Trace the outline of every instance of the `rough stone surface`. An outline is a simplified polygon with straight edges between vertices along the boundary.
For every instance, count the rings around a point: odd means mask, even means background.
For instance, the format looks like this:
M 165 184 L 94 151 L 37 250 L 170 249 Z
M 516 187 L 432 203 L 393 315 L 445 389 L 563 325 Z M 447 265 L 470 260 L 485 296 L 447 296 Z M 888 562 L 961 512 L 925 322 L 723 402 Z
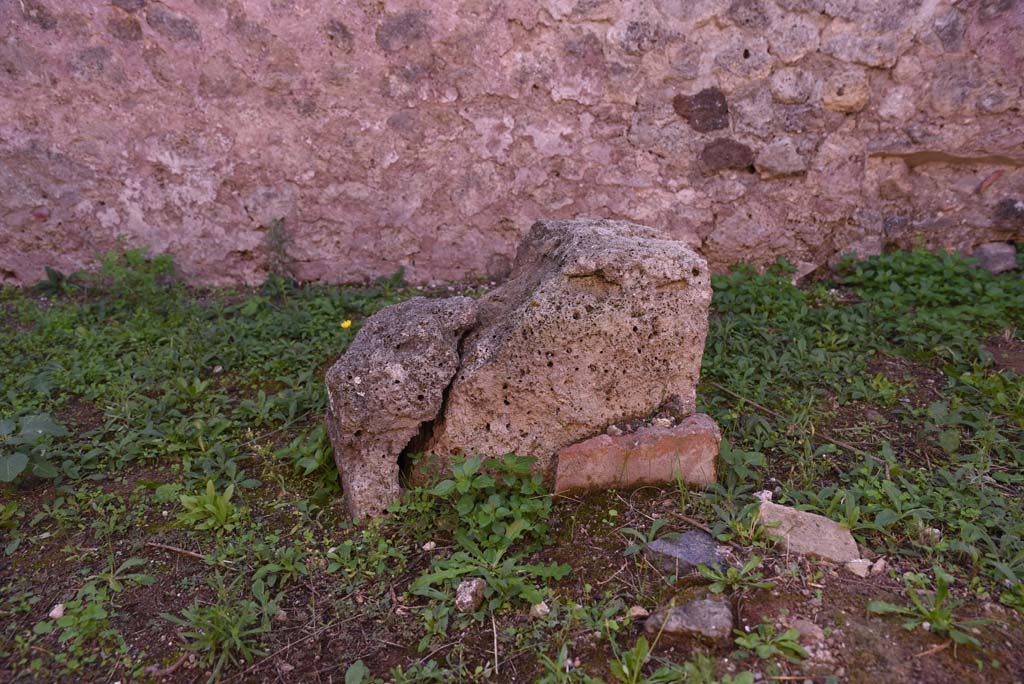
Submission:
M 785 137 L 768 144 L 759 151 L 755 160 L 755 166 L 764 178 L 772 178 L 801 173 L 808 169 L 808 161 L 798 150 L 792 139 Z
M 881 255 L 884 250 L 884 242 L 881 236 L 867 236 L 850 244 L 836 253 L 829 261 L 829 265 L 834 268 L 848 256 L 852 256 L 857 261 L 862 261 L 875 256 Z
M 692 636 L 715 640 L 726 640 L 732 638 L 733 620 L 732 610 L 727 600 L 697 599 L 683 605 L 661 610 L 653 614 L 645 623 L 645 631 L 649 634 L 661 633 L 663 638 Z
M 1013 244 L 1000 242 L 982 244 L 974 249 L 973 256 L 979 260 L 979 265 L 990 272 L 996 274 L 1017 268 L 1016 249 Z
M 825 108 L 836 112 L 851 113 L 860 111 L 867 105 L 870 98 L 870 87 L 866 73 L 863 69 L 853 68 L 847 68 L 828 77 L 822 88 L 822 101 Z
M 762 499 L 759 510 L 759 521 L 764 524 L 766 533 L 770 536 L 780 539 L 787 551 L 843 564 L 859 559 L 859 550 L 850 532 L 835 522 L 823 516 L 776 504 Z
M 485 579 L 477 578 L 472 578 L 461 581 L 456 590 L 455 606 L 458 611 L 462 613 L 470 613 L 476 611 L 482 604 L 485 597 L 486 585 Z
M 558 454 L 555 487 L 556 491 L 618 487 L 631 487 L 643 484 L 672 483 L 679 479 L 689 484 L 704 486 L 715 482 L 715 461 L 718 453 L 721 436 L 717 425 L 710 417 L 703 414 L 694 414 L 673 427 L 643 427 L 632 433 L 613 436 L 607 433 L 593 437 L 560 450 Z
M 676 113 L 681 117 L 695 130 L 699 132 L 708 132 L 725 128 L 729 125 L 729 112 L 727 102 L 723 93 L 717 88 L 707 88 L 692 96 L 677 95 L 673 100 L 673 107 Z
M 821 627 L 811 620 L 799 617 L 788 618 L 786 623 L 789 627 L 797 630 L 800 635 L 800 641 L 805 644 L 813 644 L 821 642 L 825 640 L 825 636 L 824 631 Z
M 719 138 L 706 145 L 699 157 L 709 171 L 715 172 L 727 169 L 746 169 L 754 164 L 754 155 L 750 147 L 732 139 Z
M 490 456 L 514 452 L 537 457 L 539 471 L 553 477 L 555 455 L 563 447 L 604 431 L 609 424 L 648 415 L 674 396 L 684 413 L 692 413 L 707 325 L 707 308 L 710 302 L 710 278 L 706 262 L 683 243 L 658 239 L 653 231 L 634 223 L 584 220 L 536 222 L 520 246 L 510 280 L 479 300 L 479 323 L 464 339 L 461 366 L 448 393 L 445 411 L 425 449 L 441 460 L 466 450 Z
M 769 86 L 773 97 L 781 104 L 801 104 L 807 102 L 813 94 L 816 85 L 814 77 L 810 72 L 797 68 L 784 68 L 778 70 L 772 75 Z
M 702 564 L 711 567 L 721 567 L 722 564 L 717 554 L 717 547 L 713 538 L 705 532 L 698 530 L 690 530 L 681 534 L 667 534 L 646 545 L 643 551 L 647 559 L 655 566 L 667 574 L 681 577 L 697 570 L 698 566 Z
M 105 2 L 11 0 L 0 5 L 0 283 L 29 283 L 45 278 L 45 265 L 67 272 L 96 264 L 96 253 L 126 244 L 176 254 L 182 272 L 202 284 L 260 283 L 273 260 L 266 225 L 284 217 L 293 269 L 302 280 L 359 281 L 404 269 L 414 283 L 506 274 L 517 243 L 536 217 L 599 216 L 640 222 L 700 250 L 717 272 L 740 260 L 765 265 L 779 258 L 819 265 L 865 234 L 882 236 L 887 246 L 924 244 L 969 253 L 976 245 L 1021 237 L 1024 219 L 996 209 L 1024 198 L 1024 128 L 1019 124 L 1024 55 L 1024 2 L 740 0 L 504 3 L 391 1 L 377 5 L 319 0 L 112 0 Z M 791 137 L 810 164 L 807 172 L 764 180 L 757 174 L 705 174 L 700 152 L 717 137 L 729 137 L 757 154 L 776 139 Z M 712 89 L 722 92 L 730 126 L 701 133 L 675 112 L 674 99 Z M 899 185 L 870 182 L 875 161 L 891 161 L 903 169 Z M 863 69 L 852 98 L 828 90 L 834 76 Z M 978 183 L 1000 170 L 1003 174 L 977 192 Z
M 1016 228 L 1018 236 L 1024 234 L 1024 200 L 1011 198 L 1007 198 L 999 202 L 994 209 L 993 215 L 995 221 L 1009 228 Z
M 422 426 L 435 420 L 441 410 L 444 393 L 459 367 L 459 339 L 476 321 L 476 301 L 463 297 L 440 300 L 416 298 L 384 309 L 367 320 L 346 352 L 326 373 L 329 402 L 327 424 L 350 515 L 358 518 L 380 515 L 386 507 L 400 496 L 398 457 L 420 433 Z

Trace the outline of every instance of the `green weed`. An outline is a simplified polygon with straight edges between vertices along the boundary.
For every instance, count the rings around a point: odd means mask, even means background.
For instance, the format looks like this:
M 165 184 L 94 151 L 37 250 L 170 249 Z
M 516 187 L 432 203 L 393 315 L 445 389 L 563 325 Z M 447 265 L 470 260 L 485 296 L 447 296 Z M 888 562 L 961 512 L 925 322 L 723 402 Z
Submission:
M 224 492 L 218 494 L 212 480 L 208 480 L 204 491 L 194 495 L 180 495 L 179 500 L 184 510 L 179 516 L 181 522 L 200 530 L 210 530 L 219 533 L 232 531 L 237 527 L 241 519 L 242 513 L 231 500 L 234 493 L 234 485 L 228 485 Z
M 799 643 L 799 631 L 794 628 L 790 628 L 780 632 L 769 622 L 762 622 L 754 631 L 746 632 L 739 630 L 735 630 L 735 643 L 742 649 L 742 653 L 750 652 L 762 659 L 781 657 L 792 663 L 798 663 L 809 655 Z
M 966 631 L 974 627 L 986 624 L 988 620 L 959 620 L 954 613 L 961 603 L 950 598 L 949 587 L 953 581 L 953 577 L 937 566 L 934 570 L 935 576 L 935 590 L 928 592 L 919 591 L 912 586 L 909 580 L 905 582 L 907 596 L 912 604 L 908 606 L 901 606 L 879 600 L 871 600 L 866 607 L 871 612 L 882 614 L 893 614 L 905 617 L 903 628 L 910 631 L 921 626 L 937 635 L 950 638 L 957 644 L 963 645 L 980 646 L 978 640 Z

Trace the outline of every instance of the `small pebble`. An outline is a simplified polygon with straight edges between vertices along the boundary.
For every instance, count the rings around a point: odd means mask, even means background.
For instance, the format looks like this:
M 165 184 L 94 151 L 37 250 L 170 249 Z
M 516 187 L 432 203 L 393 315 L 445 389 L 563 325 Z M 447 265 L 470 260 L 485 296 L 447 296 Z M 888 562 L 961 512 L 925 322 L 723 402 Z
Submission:
M 638 605 L 635 605 L 630 608 L 627 613 L 628 617 L 635 619 L 640 618 L 644 618 L 649 616 L 649 611 L 643 607 Z
M 545 602 L 541 602 L 530 607 L 530 616 L 536 618 L 543 618 L 550 614 L 551 610 Z
M 485 581 L 480 578 L 470 578 L 462 581 L 457 588 L 455 601 L 456 609 L 462 613 L 471 613 L 477 610 L 483 602 L 487 586 Z
M 48 615 L 50 619 L 57 619 L 62 618 L 65 612 L 65 608 L 64 604 L 60 603 L 53 606 L 51 610 Z
M 613 437 L 620 436 L 624 433 L 618 426 L 614 425 L 609 425 L 606 430 L 606 434 Z
M 863 559 L 851 560 L 845 564 L 845 568 L 850 572 L 861 578 L 865 578 L 869 575 L 872 565 L 870 561 Z
M 422 546 L 422 550 L 426 552 L 430 552 L 436 549 L 436 542 L 432 541 L 428 541 Z

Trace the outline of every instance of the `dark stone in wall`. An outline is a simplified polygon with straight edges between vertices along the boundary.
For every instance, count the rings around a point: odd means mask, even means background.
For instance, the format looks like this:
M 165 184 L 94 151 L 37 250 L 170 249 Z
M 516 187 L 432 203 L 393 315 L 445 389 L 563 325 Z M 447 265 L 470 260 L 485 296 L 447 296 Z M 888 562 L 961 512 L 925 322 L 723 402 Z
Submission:
M 142 40 L 143 34 L 141 26 L 134 17 L 121 15 L 110 18 L 107 23 L 107 29 L 109 33 L 120 40 L 128 42 L 134 42 Z
M 273 35 L 269 30 L 260 24 L 250 20 L 240 6 L 232 6 L 229 12 L 227 26 L 228 31 L 243 38 L 250 48 L 264 51 L 273 39 Z
M 386 52 L 392 52 L 428 38 L 430 34 L 428 22 L 429 13 L 424 11 L 407 11 L 386 18 L 376 32 L 376 40 L 379 46 Z
M 708 132 L 725 128 L 729 125 L 729 110 L 725 96 L 718 88 L 712 87 L 704 90 L 692 96 L 677 95 L 673 100 L 673 107 L 676 113 L 685 120 L 695 130 L 699 132 Z
M 723 138 L 718 138 L 704 147 L 699 158 L 710 171 L 715 172 L 726 169 L 745 169 L 752 166 L 754 162 L 754 155 L 752 150 L 747 146 L 734 140 Z
M 1017 0 L 982 0 L 978 14 L 979 18 L 983 21 L 988 21 L 993 19 L 1011 9 L 1017 4 Z
M 770 20 L 761 0 L 734 0 L 727 11 L 727 15 L 736 25 L 744 28 L 757 29 L 762 29 L 767 28 L 770 24 Z
M 202 96 L 217 99 L 235 97 L 240 96 L 246 92 L 251 84 L 245 74 L 225 55 L 218 55 L 206 63 L 200 76 L 199 91 Z
M 962 49 L 966 27 L 966 23 L 962 14 L 956 9 L 952 9 L 940 17 L 936 18 L 933 24 L 935 32 L 946 52 L 957 52 Z
M 168 39 L 176 41 L 199 41 L 200 37 L 198 29 L 194 21 L 186 15 L 175 12 L 158 5 L 147 8 L 146 15 L 147 23 L 156 31 Z
M 144 7 L 146 3 L 146 0 L 112 0 L 113 5 L 129 13 L 134 12 Z
M 652 49 L 658 41 L 659 33 L 656 27 L 645 21 L 636 21 L 628 24 L 620 42 L 620 45 L 625 52 L 636 55 L 645 53 Z
M 324 26 L 324 30 L 330 40 L 340 48 L 345 53 L 351 52 L 354 46 L 354 38 L 351 32 L 345 24 L 339 20 L 331 18 Z
M 37 25 L 44 30 L 54 30 L 57 26 L 57 20 L 47 6 L 37 0 L 21 0 L 21 6 L 23 14 L 26 20 Z
M 1007 198 L 1002 200 L 996 204 L 993 214 L 993 218 L 997 223 L 1004 224 L 1020 228 L 1024 228 L 1024 199 Z
M 103 46 L 94 46 L 82 50 L 74 59 L 71 66 L 74 73 L 80 75 L 99 74 L 103 72 L 111 56 L 110 50 Z

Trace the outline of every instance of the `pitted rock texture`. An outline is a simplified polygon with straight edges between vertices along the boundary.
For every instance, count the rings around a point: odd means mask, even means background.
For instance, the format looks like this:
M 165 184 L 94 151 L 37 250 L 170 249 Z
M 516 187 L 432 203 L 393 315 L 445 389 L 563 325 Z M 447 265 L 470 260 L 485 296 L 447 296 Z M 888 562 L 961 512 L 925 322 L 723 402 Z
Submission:
M 367 320 L 346 352 L 327 372 L 326 381 L 329 398 L 327 425 L 350 514 L 356 518 L 379 516 L 402 493 L 399 481 L 399 456 L 418 435 L 425 424 L 429 426 L 441 411 L 445 391 L 459 367 L 459 339 L 476 321 L 476 302 L 466 296 L 439 300 L 417 298 L 386 308 Z
M 513 452 L 538 458 L 537 469 L 553 480 L 555 455 L 561 448 L 604 431 L 609 424 L 649 415 L 673 396 L 684 414 L 692 413 L 707 328 L 707 312 L 711 297 L 710 276 L 706 262 L 683 243 L 659 239 L 654 231 L 634 223 L 584 220 L 536 222 L 519 247 L 511 279 L 479 300 L 479 323 L 464 339 L 461 366 L 449 390 L 444 413 L 425 449 L 440 461 L 463 452 L 495 456 Z
M 701 250 L 716 271 L 741 260 L 765 265 L 780 257 L 817 266 L 869 237 L 900 248 L 918 243 L 964 251 L 987 242 L 1021 239 L 1024 223 L 1016 209 L 1024 195 L 1024 126 L 1020 126 L 1024 51 L 1024 1 L 739 0 L 583 2 L 452 1 L 192 0 L 81 2 L 22 0 L 0 5 L 0 283 L 29 283 L 45 277 L 44 265 L 70 271 L 95 264 L 95 252 L 127 245 L 176 254 L 182 271 L 203 284 L 260 283 L 274 260 L 266 226 L 285 218 L 287 256 L 303 280 L 358 281 L 404 269 L 414 283 L 506 274 L 518 240 L 534 218 L 588 215 L 637 221 Z M 700 156 L 717 137 L 748 148 L 755 164 L 727 164 L 710 174 Z M 794 146 L 767 149 L 784 137 Z
M 642 484 L 672 483 L 680 480 L 688 484 L 706 486 L 715 482 L 715 464 L 721 440 L 720 430 L 714 420 L 704 414 L 693 414 L 674 427 L 643 427 L 632 433 L 616 436 L 602 434 L 559 450 L 555 482 L 555 492 L 577 489 L 593 489 L 617 487 L 632 487 Z

